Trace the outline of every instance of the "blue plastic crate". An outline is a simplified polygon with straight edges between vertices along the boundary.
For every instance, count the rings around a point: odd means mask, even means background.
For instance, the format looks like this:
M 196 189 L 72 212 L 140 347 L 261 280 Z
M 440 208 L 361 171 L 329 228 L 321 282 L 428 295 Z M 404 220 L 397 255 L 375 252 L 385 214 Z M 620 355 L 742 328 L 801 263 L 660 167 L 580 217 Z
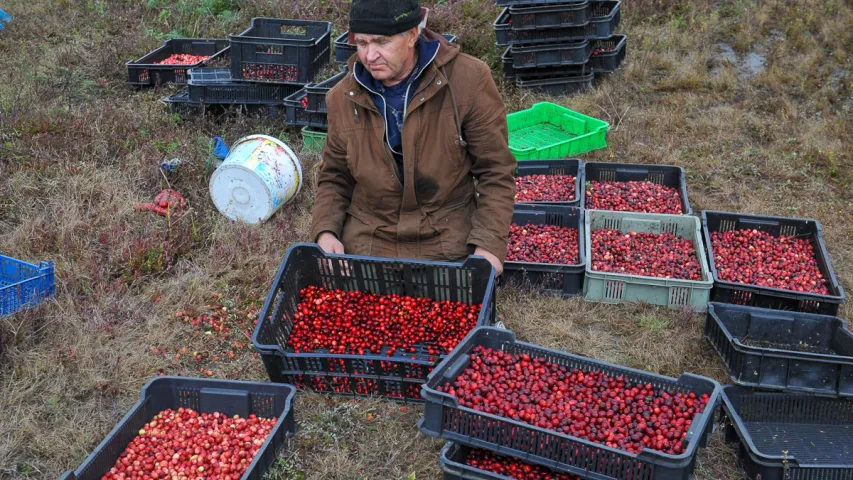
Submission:
M 4 25 L 9 23 L 13 20 L 12 19 L 11 15 L 2 10 L 0 10 L 0 30 L 4 29 Z
M 8 256 L 0 255 L 0 316 L 9 315 L 33 307 L 45 298 L 54 295 L 55 289 L 54 266 L 53 262 L 41 262 L 38 266 L 24 262 Z

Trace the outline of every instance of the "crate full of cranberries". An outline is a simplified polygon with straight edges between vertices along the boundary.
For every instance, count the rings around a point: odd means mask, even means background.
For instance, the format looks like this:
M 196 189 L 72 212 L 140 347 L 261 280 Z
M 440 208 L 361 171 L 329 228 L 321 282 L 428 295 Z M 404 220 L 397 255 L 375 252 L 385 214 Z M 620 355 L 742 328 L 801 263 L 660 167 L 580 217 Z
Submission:
M 232 78 L 236 80 L 263 82 L 284 82 L 306 84 L 312 81 L 316 75 L 330 59 L 331 49 L 331 22 L 272 18 L 253 18 L 250 27 L 238 35 L 229 35 L 231 46 L 231 60 Z
M 752 388 L 808 393 L 853 398 L 853 334 L 842 319 L 832 316 L 786 311 L 710 302 L 705 325 L 705 336 L 727 366 L 733 383 Z
M 222 39 L 186 38 L 177 38 L 166 41 L 163 45 L 139 59 L 127 62 L 128 83 L 132 85 L 141 86 L 172 84 L 186 84 L 189 78 L 188 69 L 201 67 L 222 57 L 226 56 L 229 50 L 228 40 Z
M 584 300 L 608 303 L 641 302 L 677 308 L 690 308 L 700 312 L 706 311 L 713 284 L 700 231 L 700 220 L 694 216 L 635 213 L 601 210 L 586 210 L 584 231 L 587 263 L 584 284 Z
M 63 480 L 160 479 L 187 478 L 223 478 L 247 480 L 261 479 L 276 460 L 280 449 L 297 430 L 293 405 L 296 389 L 290 385 L 254 382 L 174 377 L 158 377 L 148 382 L 141 391 L 140 399 L 78 469 L 63 475 Z
M 584 165 L 579 159 L 557 159 L 555 160 L 539 160 L 520 162 L 515 175 L 516 191 L 515 204 L 534 204 L 579 206 L 581 186 L 584 180 Z
M 585 267 L 583 226 L 584 222 L 584 211 L 575 207 L 539 205 L 521 205 L 517 204 L 514 209 L 508 240 L 507 251 L 503 277 L 508 283 L 529 285 L 539 290 L 567 297 L 582 294 Z
M 788 218 L 713 211 L 702 211 L 702 220 L 704 237 L 708 250 L 715 287 L 712 300 L 717 302 L 829 315 L 837 315 L 846 293 L 835 276 L 824 241 L 821 223 L 812 219 Z
M 584 166 L 585 180 L 582 198 L 582 208 L 589 209 L 623 211 L 680 215 L 689 215 L 693 213 L 688 200 L 684 168 L 675 166 L 588 162 Z
M 420 389 L 430 371 L 476 326 L 492 325 L 495 314 L 494 304 L 495 272 L 487 260 L 477 257 L 467 258 L 464 263 L 438 262 L 344 255 L 327 255 L 314 244 L 296 244 L 289 249 L 276 276 L 253 335 L 253 342 L 272 381 L 294 384 L 298 387 L 345 397 L 383 397 L 405 402 L 421 402 Z
M 688 480 L 692 472 L 699 447 L 704 447 L 713 428 L 714 412 L 720 397 L 721 386 L 712 379 L 686 373 L 675 379 L 517 341 L 512 331 L 483 326 L 473 331 L 431 374 L 422 392 L 426 400 L 424 416 L 418 427 L 425 434 L 475 448 L 486 450 L 563 473 L 600 479 Z
M 578 476 L 554 471 L 545 467 L 524 462 L 512 457 L 499 455 L 487 450 L 474 448 L 464 445 L 448 442 L 440 452 L 439 461 L 440 467 L 444 473 L 444 480 L 581 480 Z

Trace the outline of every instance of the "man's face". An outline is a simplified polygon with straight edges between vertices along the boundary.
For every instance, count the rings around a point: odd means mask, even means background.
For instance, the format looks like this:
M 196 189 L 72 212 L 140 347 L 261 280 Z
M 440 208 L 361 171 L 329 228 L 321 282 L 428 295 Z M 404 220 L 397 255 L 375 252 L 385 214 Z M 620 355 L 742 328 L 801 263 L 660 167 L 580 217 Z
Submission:
M 407 35 L 400 34 L 391 36 L 356 34 L 355 39 L 359 57 L 361 61 L 376 80 L 384 82 L 398 82 L 403 80 L 412 67 L 411 61 L 414 56 L 414 46 L 417 39 L 417 28 L 413 28 Z

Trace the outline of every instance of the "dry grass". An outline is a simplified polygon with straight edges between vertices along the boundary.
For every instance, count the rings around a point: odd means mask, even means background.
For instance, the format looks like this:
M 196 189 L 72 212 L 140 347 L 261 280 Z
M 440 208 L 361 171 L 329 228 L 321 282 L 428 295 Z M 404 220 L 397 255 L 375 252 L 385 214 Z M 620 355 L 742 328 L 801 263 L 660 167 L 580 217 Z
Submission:
M 307 237 L 316 171 L 313 155 L 302 158 L 310 183 L 265 226 L 248 227 L 226 221 L 209 202 L 205 164 L 208 137 L 218 135 L 232 141 L 248 133 L 267 133 L 299 145 L 299 134 L 274 122 L 237 118 L 183 122 L 169 115 L 159 102 L 171 89 L 133 91 L 125 85 L 123 63 L 152 49 L 170 32 L 188 36 L 217 36 L 241 31 L 253 15 L 332 19 L 336 33 L 346 29 L 346 0 L 270 1 L 187 0 L 115 1 L 35 0 L 4 5 L 16 18 L 0 35 L 0 251 L 18 258 L 57 262 L 57 298 L 31 311 L 0 319 L 0 332 L 6 347 L 0 371 L 0 478 L 55 478 L 64 470 L 76 467 L 134 402 L 142 385 L 170 362 L 149 347 L 172 349 L 197 342 L 188 327 L 173 320 L 175 311 L 200 308 L 208 297 L 221 291 L 231 298 L 262 299 L 287 245 Z M 847 1 L 829 0 L 819 9 L 806 0 L 727 1 L 625 0 L 622 31 L 629 35 L 629 58 L 622 71 L 605 79 L 594 93 L 555 101 L 613 123 L 608 147 L 584 159 L 682 165 L 686 167 L 693 210 L 712 209 L 819 218 L 841 284 L 853 288 L 851 134 L 851 47 L 853 43 L 853 10 Z M 667 375 L 694 372 L 725 381 L 726 371 L 702 337 L 702 317 L 645 306 L 605 306 L 505 289 L 499 295 L 499 312 L 520 339 Z M 280 479 L 439 479 L 436 455 L 442 444 L 415 432 L 421 408 L 411 407 L 405 412 L 388 402 L 339 400 L 301 393 L 296 405 L 301 431 L 269 477 Z M 432 1 L 434 27 L 458 35 L 464 50 L 499 66 L 491 25 L 497 10 L 489 0 Z M 132 211 L 134 202 L 148 200 L 165 185 L 155 166 L 171 156 L 188 161 L 169 180 L 189 198 L 193 213 L 176 222 Z M 740 479 L 734 452 L 717 434 L 701 454 L 696 472 L 699 479 Z M 257 359 L 206 365 L 219 377 L 264 380 L 265 374 Z M 510 111 L 525 108 L 542 99 L 499 81 Z M 742 60 L 753 51 L 765 59 L 763 71 L 751 72 Z M 193 362 L 181 361 L 172 367 L 189 375 L 198 374 Z M 728 47 L 735 58 L 720 55 Z M 157 250 L 165 239 L 172 247 Z

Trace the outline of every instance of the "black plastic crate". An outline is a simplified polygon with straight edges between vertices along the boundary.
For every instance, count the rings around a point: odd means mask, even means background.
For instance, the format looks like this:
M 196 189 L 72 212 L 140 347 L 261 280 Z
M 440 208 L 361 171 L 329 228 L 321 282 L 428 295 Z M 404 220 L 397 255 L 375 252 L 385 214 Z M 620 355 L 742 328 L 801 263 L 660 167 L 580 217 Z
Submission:
M 525 45 L 595 39 L 608 39 L 614 34 L 621 20 L 621 1 L 596 1 L 590 3 L 591 19 L 586 25 L 554 28 L 544 28 L 533 30 L 513 30 L 512 26 L 514 22 L 509 7 L 502 10 L 493 24 L 495 30 L 498 45 L 503 46 Z
M 395 353 L 392 357 L 385 352 L 364 355 L 350 354 L 331 354 L 322 352 L 294 353 L 286 346 L 292 327 L 292 316 L 299 301 L 299 289 L 312 285 L 333 289 L 354 290 L 385 294 L 396 294 L 483 305 L 476 325 L 491 325 L 495 316 L 495 271 L 484 258 L 469 258 L 463 263 L 435 262 L 346 255 L 327 255 L 314 244 L 295 244 L 287 252 L 270 291 L 253 336 L 254 348 L 259 352 L 272 382 L 294 383 L 298 387 L 349 397 L 379 396 L 405 402 L 421 403 L 420 388 L 441 357 L 428 354 L 427 345 L 421 345 L 415 353 Z
M 592 70 L 597 73 L 613 73 L 619 69 L 627 54 L 627 37 L 624 35 L 615 35 L 606 40 L 595 40 L 592 44 L 592 48 L 593 52 L 589 60 L 589 65 Z M 596 49 L 606 49 L 607 51 L 595 53 Z
M 348 30 L 334 40 L 335 50 L 335 62 L 341 64 L 346 64 L 351 56 L 357 52 L 357 46 L 348 41 L 349 32 Z M 441 34 L 449 43 L 457 43 L 458 40 L 456 35 L 450 34 Z
M 520 80 L 527 82 L 526 87 L 532 88 L 531 83 L 540 80 L 558 80 L 564 82 L 568 81 L 567 79 L 573 80 L 577 83 L 587 82 L 586 87 L 591 87 L 594 76 L 594 72 L 584 64 L 569 64 L 557 66 L 551 66 L 539 68 L 529 68 L 523 67 L 518 70 L 515 66 L 515 57 L 512 53 L 512 47 L 507 47 L 501 57 L 505 78 Z M 583 84 L 577 90 L 582 90 Z
M 528 68 L 565 66 L 570 65 L 583 65 L 589 61 L 593 50 L 593 41 L 580 40 L 572 42 L 552 43 L 542 45 L 526 46 L 516 46 L 510 47 L 509 54 L 512 68 L 516 70 Z
M 818 221 L 811 219 L 789 218 L 704 210 L 702 214 L 703 233 L 707 247 L 714 284 L 711 300 L 716 302 L 828 315 L 837 315 L 840 305 L 844 302 L 845 294 L 843 287 L 839 284 L 832 267 L 823 238 L 822 227 Z M 814 251 L 819 268 L 827 283 L 829 295 L 796 292 L 789 290 L 723 281 L 719 279 L 711 237 L 711 232 L 724 232 L 738 229 L 754 229 L 766 232 L 773 236 L 796 236 L 809 239 Z
M 250 27 L 239 35 L 228 35 L 231 42 L 231 70 L 233 79 L 263 82 L 286 82 L 306 84 L 312 81 L 315 76 L 330 59 L 331 47 L 331 22 L 269 18 L 253 18 Z
M 516 480 L 515 478 L 491 472 L 466 465 L 466 460 L 472 448 L 468 446 L 459 444 L 452 442 L 448 442 L 441 450 L 439 458 L 439 463 L 440 467 L 444 473 L 444 480 Z
M 227 54 L 229 50 L 229 42 L 224 39 L 204 39 L 200 38 L 192 39 L 179 38 L 166 41 L 163 46 L 136 60 L 127 62 L 128 84 L 141 86 L 169 84 L 186 84 L 188 80 L 187 71 L 192 68 L 199 67 Z M 164 60 L 174 54 L 187 54 L 203 56 L 210 56 L 207 60 L 191 65 L 162 65 L 154 63 Z
M 535 4 L 515 5 L 508 8 L 512 19 L 511 29 L 516 31 L 525 30 L 533 30 L 545 28 L 551 28 L 581 26 L 585 25 L 589 22 L 591 15 L 590 3 L 586 1 L 555 4 Z
M 203 102 L 209 104 L 282 104 L 287 97 L 302 89 L 305 85 L 286 83 L 265 83 L 235 82 L 231 81 L 231 71 L 227 68 L 203 68 L 191 70 L 188 85 L 189 99 L 193 102 Z
M 705 325 L 705 336 L 727 366 L 733 383 L 754 388 L 843 396 L 853 398 L 853 334 L 847 328 L 846 322 L 836 317 L 796 312 L 790 312 L 710 302 Z
M 585 478 L 647 480 L 687 480 L 694 469 L 698 448 L 705 445 L 712 430 L 715 411 L 722 387 L 714 380 L 687 373 L 675 379 L 517 341 L 511 331 L 496 328 L 482 327 L 476 329 L 463 340 L 456 349 L 435 368 L 422 388 L 422 394 L 426 401 L 424 416 L 417 426 L 424 434 L 514 457 L 526 462 L 538 464 L 558 471 L 575 474 Z M 708 394 L 710 398 L 706 410 L 693 418 L 691 427 L 685 438 L 687 445 L 685 453 L 677 456 L 651 450 L 643 450 L 637 455 L 565 434 L 460 406 L 455 397 L 435 390 L 439 384 L 456 379 L 468 365 L 470 351 L 478 345 L 515 354 L 527 352 L 530 356 L 544 358 L 551 362 L 585 371 L 602 371 L 610 375 L 624 377 L 628 382 L 651 384 L 657 389 L 673 392 Z
M 726 441 L 739 443 L 739 454 L 748 477 L 754 480 L 853 480 L 853 400 L 837 399 L 790 393 L 768 392 L 757 392 L 745 387 L 728 386 L 723 389 L 723 417 L 729 420 L 726 425 Z
M 306 126 L 314 128 L 327 129 L 328 125 L 328 118 L 327 113 L 309 111 L 307 107 L 308 105 L 308 93 L 307 88 L 303 88 L 285 99 L 284 105 L 285 111 L 285 123 L 289 125 L 298 126 Z
M 554 97 L 585 92 L 592 90 L 595 79 L 594 73 L 586 69 L 574 71 L 568 73 L 564 72 L 554 75 L 530 76 L 517 74 L 515 80 L 517 87 L 526 89 L 535 90 Z
M 571 201 L 555 202 L 546 202 L 542 201 L 528 202 L 516 202 L 523 204 L 571 206 L 579 207 L 585 175 L 585 168 L 583 162 L 575 158 L 571 159 L 539 160 L 532 160 L 519 162 L 516 170 L 515 177 L 521 177 L 533 175 L 571 175 L 575 177 L 575 199 Z
M 252 414 L 266 418 L 278 417 L 276 424 L 243 476 L 241 480 L 261 480 L 266 472 L 276 460 L 279 450 L 296 431 L 297 427 L 292 403 L 297 389 L 290 385 L 255 382 L 205 379 L 181 377 L 159 377 L 150 381 L 142 388 L 139 400 L 75 472 L 66 472 L 62 480 L 98 480 L 113 467 L 120 454 L 137 435 L 140 429 L 162 411 L 167 409 L 190 408 L 203 413 L 221 412 L 229 416 L 238 415 L 245 418 Z
M 548 5 L 570 3 L 586 3 L 586 0 L 496 0 L 496 5 L 503 7 L 513 6 L 544 5 Z
M 581 209 L 568 206 L 517 204 L 514 207 L 512 222 L 518 225 L 535 224 L 539 225 L 546 224 L 574 228 L 578 230 L 578 241 L 579 247 L 578 262 L 572 265 L 564 265 L 511 261 L 505 261 L 503 278 L 506 282 L 532 286 L 537 289 L 566 297 L 582 295 L 585 269 L 583 224 L 584 226 L 584 213 Z
M 613 182 L 646 181 L 678 189 L 681 198 L 684 215 L 691 215 L 692 211 L 687 194 L 685 170 L 681 167 L 666 165 L 656 165 L 589 162 L 584 164 L 585 182 L 595 181 L 599 182 L 608 181 Z M 586 185 L 584 182 L 584 191 L 581 196 L 582 208 L 588 208 L 585 203 Z
M 229 112 L 261 118 L 268 118 L 277 119 L 284 116 L 284 106 L 280 104 L 269 103 L 247 104 L 223 104 L 190 101 L 189 94 L 189 87 L 186 87 L 174 95 L 163 100 L 169 107 L 171 113 L 176 114 L 187 120 L 194 119 L 206 115 L 223 115 Z
M 310 84 L 306 87 L 307 99 L 307 110 L 314 112 L 327 113 L 327 110 L 325 95 L 349 73 L 345 68 L 343 71 L 326 80 L 319 83 Z

